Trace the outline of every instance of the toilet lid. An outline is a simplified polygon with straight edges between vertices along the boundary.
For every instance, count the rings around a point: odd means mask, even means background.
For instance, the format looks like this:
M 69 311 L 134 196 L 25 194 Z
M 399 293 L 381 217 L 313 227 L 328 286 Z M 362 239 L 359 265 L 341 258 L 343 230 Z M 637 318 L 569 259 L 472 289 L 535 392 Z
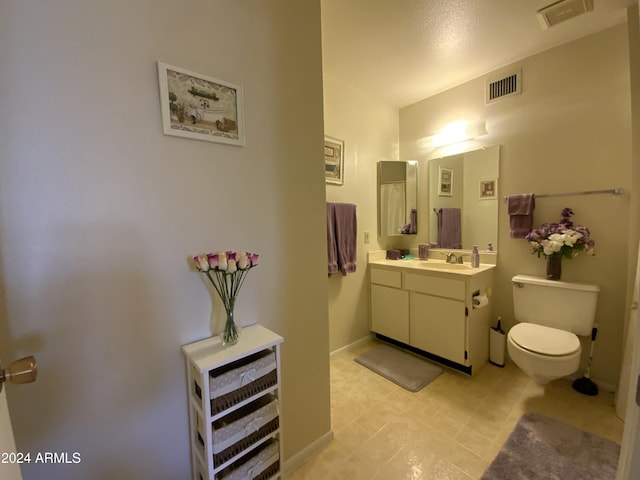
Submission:
M 573 333 L 553 328 L 535 324 L 527 323 L 520 323 L 510 329 L 509 336 L 516 344 L 525 349 L 540 354 L 554 356 L 558 356 L 567 355 L 575 352 L 580 349 L 580 342 L 577 336 Z

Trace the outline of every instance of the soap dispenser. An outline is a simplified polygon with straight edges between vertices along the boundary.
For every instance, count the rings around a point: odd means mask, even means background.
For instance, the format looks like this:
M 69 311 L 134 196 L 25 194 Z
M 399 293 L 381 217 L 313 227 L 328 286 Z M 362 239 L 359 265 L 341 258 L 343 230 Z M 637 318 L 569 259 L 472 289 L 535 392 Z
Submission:
M 471 258 L 471 267 L 476 268 L 478 268 L 480 263 L 480 259 L 477 245 L 473 245 L 472 249 Z

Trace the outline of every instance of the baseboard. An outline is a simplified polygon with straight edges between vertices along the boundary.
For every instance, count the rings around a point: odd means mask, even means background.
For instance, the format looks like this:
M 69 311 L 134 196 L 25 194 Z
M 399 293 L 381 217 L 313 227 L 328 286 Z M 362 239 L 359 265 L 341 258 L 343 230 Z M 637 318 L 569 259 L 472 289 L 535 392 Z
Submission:
M 601 380 L 596 377 L 590 377 L 593 382 L 602 390 L 613 393 L 615 394 L 617 390 L 616 386 L 607 382 Z M 583 378 L 583 373 L 581 369 L 579 371 L 571 375 L 567 376 L 571 381 L 581 378 Z M 615 398 L 614 401 L 615 404 Z
M 359 347 L 364 344 L 365 344 L 374 339 L 373 333 L 366 336 L 334 351 L 330 352 L 330 358 L 338 354 L 343 352 L 352 350 Z
M 602 381 L 597 378 L 592 378 L 592 379 L 601 389 L 609 392 L 616 393 L 617 391 L 617 386 L 604 381 Z
M 306 460 L 320 451 L 332 441 L 334 437 L 333 431 L 332 429 L 284 462 L 283 469 L 284 474 L 286 475 L 292 472 L 302 465 Z

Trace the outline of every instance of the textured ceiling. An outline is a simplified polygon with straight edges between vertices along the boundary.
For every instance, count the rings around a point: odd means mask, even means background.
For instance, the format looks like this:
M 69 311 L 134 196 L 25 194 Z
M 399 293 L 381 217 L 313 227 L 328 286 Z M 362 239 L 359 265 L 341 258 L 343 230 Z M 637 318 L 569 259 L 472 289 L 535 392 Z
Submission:
M 376 96 L 390 104 L 400 108 L 495 70 L 536 53 L 624 22 L 626 17 L 626 6 L 637 3 L 637 0 L 594 0 L 595 10 L 545 30 L 541 28 L 536 15 L 537 10 L 550 4 L 554 0 L 322 0 L 323 62 L 324 73 L 352 86 Z

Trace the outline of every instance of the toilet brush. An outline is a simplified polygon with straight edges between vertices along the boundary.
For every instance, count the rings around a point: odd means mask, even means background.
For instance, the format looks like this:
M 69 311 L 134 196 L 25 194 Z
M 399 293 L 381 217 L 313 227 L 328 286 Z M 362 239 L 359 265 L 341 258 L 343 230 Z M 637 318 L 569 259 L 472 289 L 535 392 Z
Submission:
M 584 395 L 595 396 L 598 394 L 598 387 L 590 378 L 590 370 L 597 333 L 597 327 L 595 324 L 592 329 L 590 351 L 586 369 L 583 377 L 575 380 L 572 385 L 573 389 Z

